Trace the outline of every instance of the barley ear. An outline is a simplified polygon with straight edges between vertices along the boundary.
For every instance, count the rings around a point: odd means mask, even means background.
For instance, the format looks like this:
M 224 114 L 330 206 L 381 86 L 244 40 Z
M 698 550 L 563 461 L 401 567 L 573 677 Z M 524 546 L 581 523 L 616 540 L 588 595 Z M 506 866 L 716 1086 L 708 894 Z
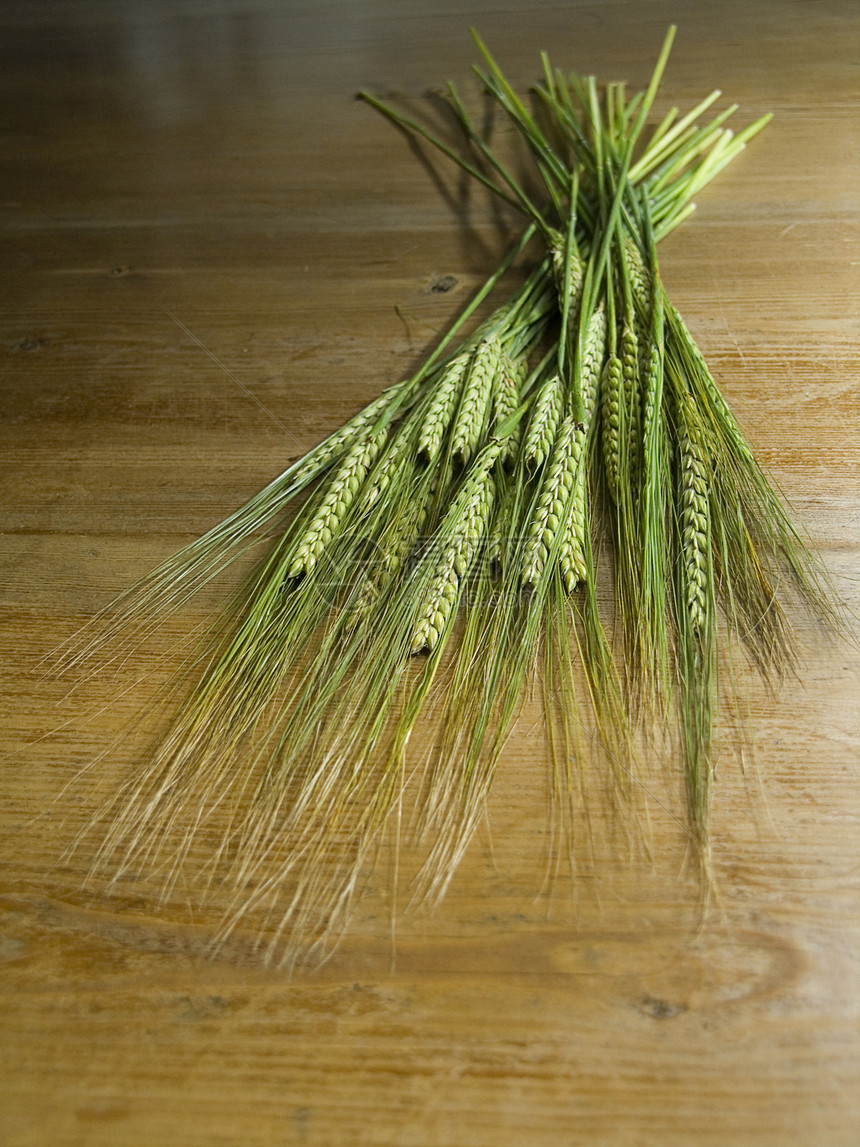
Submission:
M 426 413 L 419 438 L 417 451 L 420 458 L 428 464 L 434 461 L 441 449 L 444 438 L 456 409 L 466 371 L 471 360 L 471 355 L 463 354 L 453 359 L 448 365 L 436 385 Z
M 583 413 L 582 420 L 587 427 L 593 418 L 598 398 L 600 376 L 604 361 L 607 329 L 606 313 L 602 302 L 594 311 L 589 320 L 583 344 L 581 357 L 575 370 L 576 386 Z
M 704 632 L 708 615 L 711 586 L 709 543 L 710 532 L 709 485 L 705 455 L 694 421 L 692 399 L 686 394 L 681 397 L 678 415 L 678 440 L 680 473 L 681 549 L 684 577 L 684 601 L 691 629 L 698 634 Z
M 497 336 L 489 336 L 479 343 L 467 372 L 460 401 L 452 430 L 451 447 L 452 456 L 463 464 L 469 461 L 478 444 L 484 427 L 489 401 L 499 367 L 501 355 L 501 345 Z
M 580 426 L 570 417 L 566 417 L 559 427 L 550 462 L 544 474 L 536 504 L 528 529 L 523 560 L 522 584 L 537 586 L 546 567 L 554 547 L 558 552 L 558 540 L 564 527 L 573 495 L 583 437 Z
M 561 381 L 558 375 L 553 375 L 543 383 L 534 398 L 527 427 L 522 446 L 522 455 L 525 462 L 535 470 L 540 467 L 552 448 L 557 432 L 563 406 L 563 391 Z
M 441 531 L 442 537 L 431 558 L 434 563 L 433 575 L 413 629 L 411 652 L 415 654 L 426 650 L 432 653 L 446 632 L 460 598 L 463 582 L 468 574 L 479 547 L 486 535 L 495 495 L 495 481 L 489 468 L 481 466 L 476 474 L 470 475 L 448 512 Z
M 288 574 L 291 579 L 310 572 L 324 552 L 359 492 L 370 468 L 387 438 L 387 427 L 371 437 L 360 441 L 349 451 L 333 474 L 323 499 L 300 538 Z
M 528 371 L 527 359 L 523 355 L 513 360 L 504 352 L 500 359 L 500 364 L 493 392 L 493 404 L 492 425 L 494 429 L 501 425 L 521 404 L 521 390 Z M 520 421 L 506 437 L 502 458 L 505 463 L 510 463 L 517 457 L 522 435 L 522 425 Z
M 575 252 L 567 259 L 567 243 L 564 235 L 557 233 L 551 239 L 550 250 L 557 287 L 560 299 L 564 299 L 565 290 L 570 298 L 569 309 L 570 320 L 575 321 L 581 296 L 586 264 Z
M 560 538 L 558 562 L 566 592 L 571 593 L 587 580 L 586 548 L 587 510 L 587 459 L 585 447 L 586 432 L 582 424 L 577 424 L 578 445 L 576 449 L 577 459 L 571 502 Z
M 614 354 L 610 354 L 604 366 L 600 383 L 602 427 L 602 447 L 605 477 L 609 494 L 613 501 L 617 503 L 620 464 L 620 440 L 622 420 L 621 392 L 622 388 L 622 369 L 621 360 Z

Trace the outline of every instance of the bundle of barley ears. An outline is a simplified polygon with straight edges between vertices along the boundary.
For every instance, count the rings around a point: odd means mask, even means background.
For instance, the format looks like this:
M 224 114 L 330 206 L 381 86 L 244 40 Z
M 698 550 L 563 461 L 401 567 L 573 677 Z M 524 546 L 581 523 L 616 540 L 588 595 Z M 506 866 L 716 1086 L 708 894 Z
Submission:
M 230 890 L 221 940 L 252 911 L 272 914 L 264 935 L 268 957 L 290 961 L 318 954 L 340 933 L 387 829 L 398 824 L 406 786 L 416 789 L 415 824 L 425 852 L 413 888 L 415 902 L 431 903 L 443 894 L 480 820 L 502 748 L 532 679 L 545 682 L 556 852 L 570 854 L 583 722 L 590 717 L 609 773 L 624 786 L 637 725 L 673 719 L 679 732 L 693 850 L 706 870 L 718 668 L 732 643 L 744 646 L 764 675 L 778 675 L 793 663 L 794 643 L 779 591 L 789 582 L 819 617 L 834 620 L 822 572 L 751 452 L 659 275 L 657 244 L 691 213 L 694 197 L 766 122 L 767 116 L 734 135 L 726 126 L 734 107 L 700 122 L 720 93 L 646 127 L 672 41 L 670 29 L 647 90 L 634 94 L 544 65 L 530 102 L 519 97 L 476 35 L 484 66 L 476 71 L 490 100 L 522 137 L 534 167 L 532 180 L 515 177 L 449 84 L 449 106 L 462 140 L 456 146 L 366 93 L 363 97 L 415 137 L 433 145 L 528 219 L 521 239 L 414 376 L 388 390 L 221 524 L 171 558 L 98 616 L 63 652 L 63 668 L 90 673 L 147 636 L 264 535 L 269 549 L 207 630 L 183 678 L 191 684 L 165 736 L 93 820 L 102 830 L 95 867 L 117 875 L 131 864 L 159 869 L 166 894 L 180 877 Z M 531 259 L 520 286 L 475 327 L 473 321 L 513 264 Z M 611 625 L 599 608 L 595 574 L 601 553 L 610 555 L 614 590 Z M 431 749 L 416 753 L 409 737 L 432 697 L 437 726 Z M 200 858 L 200 843 L 215 824 L 219 843 Z M 299 493 L 307 495 L 289 521 L 284 511 Z

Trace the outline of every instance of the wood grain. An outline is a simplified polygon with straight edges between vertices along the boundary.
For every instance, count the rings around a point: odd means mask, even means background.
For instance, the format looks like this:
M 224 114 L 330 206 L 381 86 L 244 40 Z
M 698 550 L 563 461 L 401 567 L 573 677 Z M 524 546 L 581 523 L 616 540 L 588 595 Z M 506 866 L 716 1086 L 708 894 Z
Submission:
M 188 0 L 160 5 L 12 0 L 0 11 L 2 234 L 0 537 L 2 692 L 0 1000 L 0 1142 L 9 1147 L 284 1144 L 455 1147 L 462 1145 L 854 1145 L 860 1140 L 859 661 L 856 645 L 828 643 L 800 616 L 807 650 L 800 677 L 772 693 L 750 684 L 750 738 L 743 758 L 727 743 L 714 804 L 715 861 L 722 901 L 701 926 L 696 884 L 685 870 L 677 777 L 647 761 L 652 858 L 627 848 L 608 819 L 574 889 L 543 893 L 547 813 L 542 746 L 527 713 L 510 744 L 485 827 L 435 915 L 400 918 L 392 944 L 390 870 L 383 862 L 344 943 L 321 970 L 292 979 L 262 966 L 250 926 L 212 959 L 204 954 L 219 908 L 182 888 L 161 905 L 147 877 L 85 888 L 86 855 L 62 856 L 90 814 L 92 794 L 134 767 L 134 741 L 67 790 L 155 686 L 141 676 L 171 636 L 64 702 L 62 684 L 39 678 L 38 659 L 132 579 L 230 511 L 388 383 L 407 373 L 505 247 L 494 213 L 479 194 L 455 211 L 403 138 L 352 97 L 361 86 L 423 106 L 426 91 L 453 76 L 469 91 L 469 24 L 476 24 L 519 86 L 536 79 L 541 48 L 559 63 L 641 86 L 669 21 L 680 27 L 660 106 L 687 105 L 718 85 L 748 118 L 773 110 L 775 122 L 700 199 L 700 210 L 662 249 L 664 275 L 733 407 L 824 556 L 849 607 L 857 610 L 860 537 L 857 49 L 860 25 L 853 3 L 767 2 L 556 4 L 397 2 L 284 4 L 271 0 Z M 456 281 L 447 293 L 430 289 L 444 275 Z

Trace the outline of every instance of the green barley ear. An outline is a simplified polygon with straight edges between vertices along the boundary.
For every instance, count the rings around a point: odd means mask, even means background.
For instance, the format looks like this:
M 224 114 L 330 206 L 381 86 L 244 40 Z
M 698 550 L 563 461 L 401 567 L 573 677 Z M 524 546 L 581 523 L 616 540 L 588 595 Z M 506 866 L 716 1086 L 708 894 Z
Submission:
M 500 364 L 502 352 L 500 341 L 495 335 L 482 340 L 477 347 L 467 372 L 459 404 L 451 433 L 451 455 L 462 464 L 467 464 L 478 444 L 484 427 L 488 406 Z
M 504 352 L 500 359 L 499 369 L 493 392 L 492 427 L 494 431 L 504 423 L 520 406 L 522 399 L 522 388 L 528 373 L 528 361 L 525 355 L 512 359 Z M 517 456 L 522 436 L 522 423 L 518 422 L 506 437 L 502 460 L 507 464 L 512 463 Z
M 628 316 L 623 325 L 621 335 L 622 398 L 627 429 L 627 440 L 625 445 L 626 461 L 632 502 L 636 501 L 639 486 L 641 465 L 640 446 L 642 430 L 642 420 L 639 360 L 639 344 L 632 316 Z
M 601 302 L 594 311 L 589 320 L 585 335 L 581 357 L 576 370 L 576 389 L 583 414 L 582 421 L 587 427 L 590 423 L 595 413 L 598 398 L 600 377 L 604 362 L 607 331 L 607 321 L 605 309 Z
M 294 578 L 310 572 L 330 543 L 361 487 L 373 462 L 381 449 L 387 437 L 387 429 L 383 429 L 368 439 L 361 441 L 352 448 L 334 473 L 321 505 L 307 526 L 298 544 L 288 576 Z
M 434 563 L 433 576 L 414 624 L 411 646 L 412 653 L 434 650 L 447 631 L 460 598 L 463 583 L 482 542 L 486 537 L 496 490 L 491 468 L 500 452 L 498 445 L 487 449 L 479 465 L 470 473 L 447 514 L 440 531 L 440 540 L 428 558 Z
M 569 512 L 562 531 L 559 548 L 559 566 L 565 590 L 569 595 L 587 581 L 588 574 L 586 551 L 587 509 L 587 476 L 586 453 L 584 448 L 585 432 L 580 423 L 579 432 L 582 437 L 582 443 L 574 480 L 573 495 Z
M 570 320 L 575 321 L 581 297 L 586 265 L 583 259 L 573 251 L 568 259 L 567 242 L 565 236 L 557 232 L 553 237 L 550 246 L 551 257 L 559 296 L 563 299 L 567 293 Z
M 583 439 L 582 427 L 570 417 L 566 417 L 559 426 L 550 462 L 545 470 L 535 508 L 528 529 L 523 560 L 522 584 L 536 586 L 547 568 L 551 553 L 558 552 L 560 539 L 573 497 Z
M 619 500 L 619 476 L 621 464 L 621 454 L 620 439 L 623 431 L 622 388 L 622 361 L 614 354 L 610 354 L 604 366 L 600 382 L 601 405 L 602 446 L 604 470 L 608 491 L 613 503 Z
M 465 353 L 457 356 L 446 368 L 434 391 L 426 413 L 418 442 L 418 455 L 426 463 L 432 463 L 437 457 L 459 401 L 463 381 L 471 360 L 471 354 Z
M 625 236 L 625 251 L 630 282 L 634 300 L 641 316 L 647 322 L 650 316 L 652 294 L 650 276 L 643 259 L 639 247 L 630 236 Z
M 706 616 L 710 612 L 711 578 L 709 487 L 708 471 L 703 445 L 697 432 L 692 412 L 692 400 L 685 394 L 679 404 L 678 419 L 678 434 L 680 502 L 681 558 L 684 575 L 684 602 L 692 632 L 702 633 L 706 625 Z
M 552 448 L 555 439 L 563 408 L 563 390 L 561 381 L 558 375 L 553 375 L 544 382 L 535 395 L 521 450 L 522 457 L 526 464 L 533 469 L 538 469 L 543 463 Z

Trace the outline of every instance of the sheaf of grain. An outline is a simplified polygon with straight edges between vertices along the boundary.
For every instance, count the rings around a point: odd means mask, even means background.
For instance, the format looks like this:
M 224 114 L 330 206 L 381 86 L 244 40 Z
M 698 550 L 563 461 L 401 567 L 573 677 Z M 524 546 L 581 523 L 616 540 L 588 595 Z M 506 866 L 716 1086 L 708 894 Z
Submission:
M 563 388 L 559 375 L 553 375 L 542 384 L 534 398 L 527 427 L 522 446 L 522 454 L 526 463 L 535 469 L 541 466 L 551 450 L 556 437 L 563 409 Z
M 309 573 L 318 561 L 359 492 L 370 468 L 383 446 L 387 436 L 387 428 L 357 443 L 351 448 L 334 473 L 322 502 L 300 538 L 288 576 L 295 577 Z
M 464 464 L 468 462 L 477 446 L 485 421 L 488 406 L 498 371 L 502 352 L 501 343 L 497 337 L 489 336 L 479 343 L 467 372 L 460 401 L 452 430 L 452 456 Z
M 543 478 L 533 518 L 529 525 L 523 560 L 522 585 L 537 585 L 545 568 L 557 534 L 563 530 L 572 496 L 583 438 L 580 425 L 569 416 L 560 424 L 549 464 Z

